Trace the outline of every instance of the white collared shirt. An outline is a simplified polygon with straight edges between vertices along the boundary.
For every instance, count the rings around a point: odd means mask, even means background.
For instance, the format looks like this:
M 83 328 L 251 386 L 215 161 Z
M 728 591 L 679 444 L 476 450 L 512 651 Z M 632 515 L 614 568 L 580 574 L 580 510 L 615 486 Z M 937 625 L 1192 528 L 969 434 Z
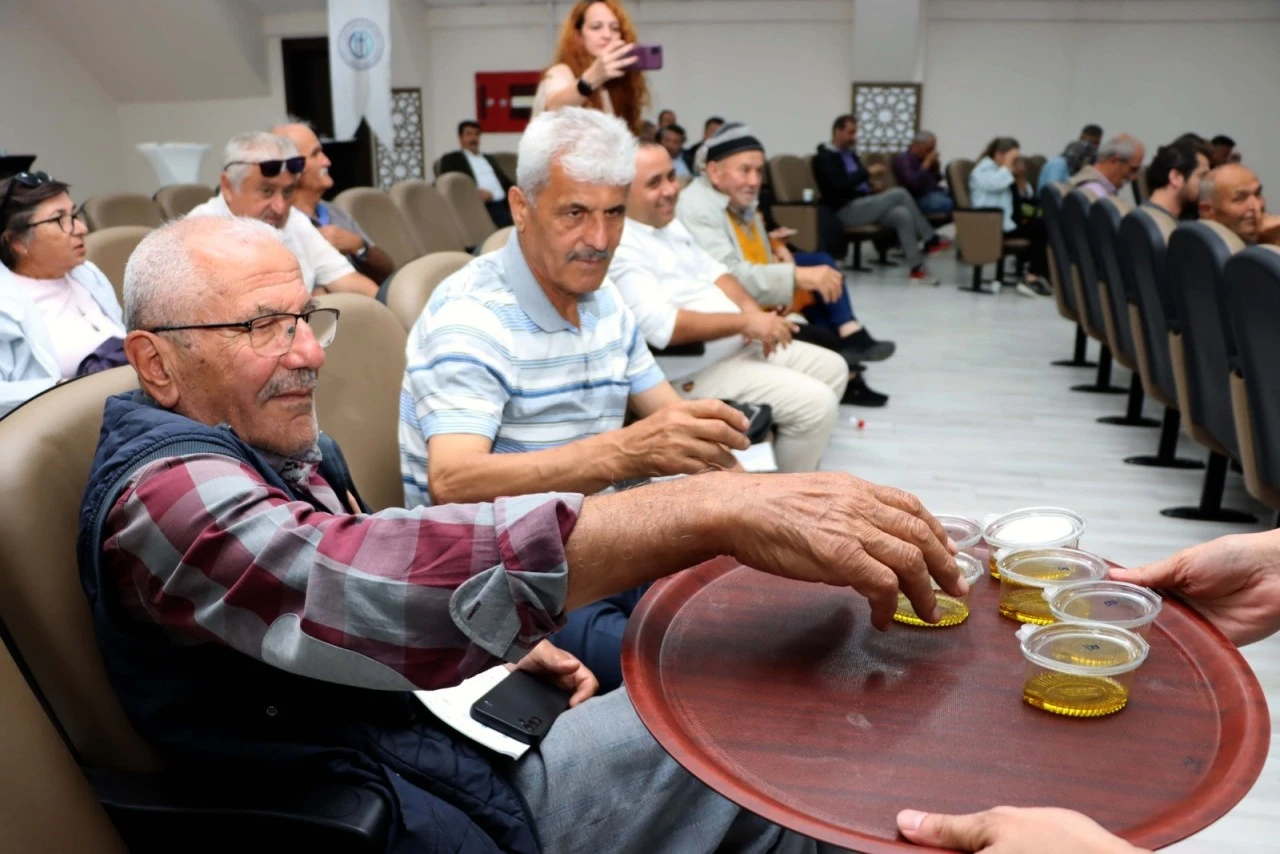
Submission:
M 505 198 L 505 193 L 495 171 L 486 157 L 480 154 L 476 154 L 464 148 L 462 151 L 467 160 L 479 189 L 488 191 L 491 195 L 491 201 L 500 201 Z
M 291 208 L 285 226 L 281 231 L 282 241 L 298 260 L 306 287 L 310 292 L 317 285 L 326 286 L 356 271 L 349 261 L 331 245 L 305 215 L 295 208 Z M 224 198 L 220 194 L 191 210 L 186 216 L 234 216 Z
M 668 345 L 674 332 L 679 310 L 707 313 L 740 313 L 741 309 L 714 283 L 730 271 L 698 245 L 686 227 L 677 219 L 660 229 L 627 218 L 622 239 L 611 263 L 608 277 L 618 289 L 650 346 L 660 349 Z M 706 343 L 704 356 L 659 357 L 658 362 L 670 380 L 680 380 L 719 362 L 746 346 L 740 336 L 734 335 Z

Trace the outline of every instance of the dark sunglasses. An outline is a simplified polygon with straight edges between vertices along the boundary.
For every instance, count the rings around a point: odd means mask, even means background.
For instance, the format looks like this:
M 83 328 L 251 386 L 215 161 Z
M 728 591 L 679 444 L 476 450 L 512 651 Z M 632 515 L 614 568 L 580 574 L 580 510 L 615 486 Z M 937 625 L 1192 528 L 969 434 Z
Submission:
M 290 174 L 297 175 L 304 171 L 306 159 L 303 155 L 284 159 L 276 159 L 261 161 L 233 161 L 224 165 L 224 169 L 236 165 L 257 165 L 264 178 L 273 178 L 279 175 L 284 167 Z
M 35 188 L 53 180 L 46 172 L 40 171 L 36 172 L 19 172 L 11 178 L 6 189 L 3 199 L 0 203 L 0 231 L 7 222 L 7 211 L 15 186 L 20 185 L 29 188 Z

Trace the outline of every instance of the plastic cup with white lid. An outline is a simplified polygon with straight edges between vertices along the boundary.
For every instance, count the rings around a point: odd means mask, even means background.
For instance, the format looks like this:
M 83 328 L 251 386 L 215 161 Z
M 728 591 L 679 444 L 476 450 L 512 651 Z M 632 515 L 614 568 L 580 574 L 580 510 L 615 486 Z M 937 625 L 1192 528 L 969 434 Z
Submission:
M 1099 581 L 1107 577 L 1109 567 L 1103 559 L 1078 549 L 1061 547 L 1057 548 L 1036 548 L 1002 553 L 998 565 L 1001 581 L 999 610 L 1002 615 L 1022 622 L 1043 625 L 1056 622 L 1043 591 L 1047 589 L 1084 581 Z
M 977 520 L 965 516 L 950 514 L 938 514 L 934 516 L 945 530 L 948 535 L 957 545 L 962 552 L 966 552 L 978 545 L 982 538 L 983 529 Z
M 895 621 L 921 627 L 941 628 L 959 625 L 965 621 L 969 614 L 969 592 L 962 596 L 955 596 L 942 592 L 936 580 L 930 578 L 931 584 L 934 590 L 940 620 L 935 623 L 930 623 L 920 618 L 905 595 L 899 593 L 897 606 L 894 616 Z M 955 557 L 959 571 L 971 590 L 982 577 L 983 567 L 979 560 L 964 552 L 960 552 Z
M 1046 588 L 1043 593 L 1048 602 L 1050 612 L 1057 621 L 1111 625 L 1132 631 L 1145 639 L 1162 608 L 1161 596 L 1146 588 L 1125 582 L 1105 580 L 1096 580 Z
M 1077 547 L 1086 526 L 1084 518 L 1079 514 L 1066 508 L 1045 506 L 1022 508 L 1005 514 L 990 522 L 984 530 L 983 535 L 990 548 L 989 569 L 993 578 L 999 579 L 998 562 L 1002 552 L 1034 548 Z
M 1023 691 L 1023 700 L 1036 708 L 1056 714 L 1072 717 L 1089 718 L 1113 714 L 1127 706 L 1136 671 L 1145 662 L 1150 649 L 1145 640 L 1129 630 L 1107 625 L 1084 623 L 1058 623 L 1046 626 L 1023 626 L 1017 633 L 1026 664 Z

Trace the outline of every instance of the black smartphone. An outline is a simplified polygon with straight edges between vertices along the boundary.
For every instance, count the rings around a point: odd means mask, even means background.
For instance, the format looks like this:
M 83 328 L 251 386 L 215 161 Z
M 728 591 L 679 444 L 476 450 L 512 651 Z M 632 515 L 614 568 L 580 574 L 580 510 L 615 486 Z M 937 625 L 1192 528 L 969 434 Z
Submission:
M 526 744 L 535 744 L 545 736 L 558 716 L 568 708 L 571 693 L 546 682 L 527 672 L 515 670 L 472 705 L 471 714 L 476 721 Z

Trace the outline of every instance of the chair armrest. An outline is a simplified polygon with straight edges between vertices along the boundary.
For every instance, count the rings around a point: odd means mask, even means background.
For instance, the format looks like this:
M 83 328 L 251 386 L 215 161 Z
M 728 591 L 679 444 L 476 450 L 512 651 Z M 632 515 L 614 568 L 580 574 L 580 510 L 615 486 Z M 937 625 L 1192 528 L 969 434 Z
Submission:
M 327 850 L 382 852 L 392 819 L 392 807 L 375 791 L 348 783 L 310 779 L 290 774 L 263 773 L 257 766 L 241 777 L 230 778 L 217 775 L 197 778 L 168 773 L 147 774 L 92 768 L 82 770 L 132 851 L 162 850 L 178 839 L 197 840 L 200 850 L 236 850 L 246 837 L 254 839 L 255 846 L 266 838 L 287 841 L 289 850 L 302 838 L 316 840 Z

